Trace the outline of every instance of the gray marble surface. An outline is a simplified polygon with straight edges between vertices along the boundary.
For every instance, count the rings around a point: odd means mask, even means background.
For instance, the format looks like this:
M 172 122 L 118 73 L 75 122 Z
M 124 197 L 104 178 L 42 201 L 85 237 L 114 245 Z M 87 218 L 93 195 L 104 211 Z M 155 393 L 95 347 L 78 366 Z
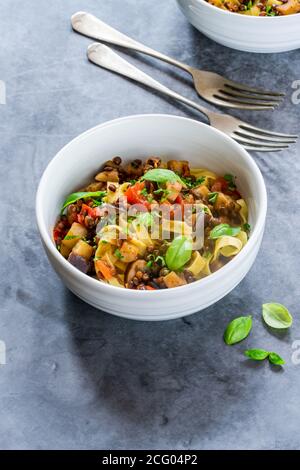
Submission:
M 238 52 L 220 46 L 201 35 L 188 24 L 173 0 L 110 0 L 103 2 L 92 0 L 27 0 L 0 0 L 0 80 L 6 84 L 6 104 L 0 104 L 0 159 L 2 235 L 1 264 L 0 340 L 6 343 L 6 365 L 0 365 L 0 449 L 7 449 L 118 449 L 167 448 L 172 449 L 297 449 L 300 443 L 300 366 L 292 363 L 293 341 L 300 340 L 299 255 L 299 205 L 300 145 L 282 153 L 253 155 L 264 175 L 268 190 L 269 204 L 266 231 L 260 254 L 250 273 L 232 293 L 212 307 L 184 319 L 163 323 L 148 323 L 127 321 L 93 309 L 67 291 L 49 265 L 41 246 L 35 224 L 34 198 L 39 179 L 44 168 L 58 150 L 76 135 L 97 124 L 116 117 L 139 113 L 164 113 L 197 116 L 184 108 L 126 80 L 89 64 L 84 53 L 90 40 L 71 32 L 70 15 L 83 8 L 134 37 L 189 64 L 221 72 L 234 79 L 285 91 L 287 95 L 284 105 L 276 112 L 236 113 L 262 126 L 292 132 L 299 132 L 300 105 L 292 104 L 292 82 L 300 79 L 299 51 L 275 55 L 257 55 Z M 191 98 L 197 97 L 184 74 L 151 59 L 131 54 L 130 59 L 164 83 Z M 286 304 L 295 317 L 294 326 L 284 335 L 270 333 L 261 322 L 261 304 L 273 300 Z M 222 332 L 230 318 L 244 314 L 254 314 L 254 327 L 250 337 L 242 344 L 231 347 L 223 345 Z M 241 354 L 246 347 L 261 347 L 277 351 L 288 361 L 283 370 L 275 370 L 266 363 L 250 364 Z

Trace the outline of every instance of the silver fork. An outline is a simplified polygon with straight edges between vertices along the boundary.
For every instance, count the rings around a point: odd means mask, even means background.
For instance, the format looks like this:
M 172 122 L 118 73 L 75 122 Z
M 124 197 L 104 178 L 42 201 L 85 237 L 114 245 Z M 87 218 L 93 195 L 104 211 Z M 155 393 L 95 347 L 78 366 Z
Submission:
M 130 38 L 116 30 L 100 20 L 95 16 L 85 12 L 77 12 L 72 16 L 71 21 L 73 29 L 82 34 L 92 38 L 122 47 L 140 52 L 156 58 L 180 68 L 192 75 L 195 89 L 200 96 L 209 102 L 223 107 L 254 110 L 273 109 L 279 104 L 284 94 L 253 88 L 237 82 L 229 80 L 218 74 L 208 71 L 203 71 L 187 65 L 176 60 L 166 55 L 160 53 Z
M 174 92 L 137 68 L 125 60 L 108 47 L 99 43 L 93 43 L 88 48 L 87 53 L 89 60 L 99 66 L 127 77 L 173 98 L 199 111 L 207 117 L 211 126 L 220 130 L 242 145 L 248 150 L 257 151 L 278 151 L 289 147 L 289 144 L 294 142 L 298 136 L 272 132 L 253 126 L 229 115 L 214 112 Z

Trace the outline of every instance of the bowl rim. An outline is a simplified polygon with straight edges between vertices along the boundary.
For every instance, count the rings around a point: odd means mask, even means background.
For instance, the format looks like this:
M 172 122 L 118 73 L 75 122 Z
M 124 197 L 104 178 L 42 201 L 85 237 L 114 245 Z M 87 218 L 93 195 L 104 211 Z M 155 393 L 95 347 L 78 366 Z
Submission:
M 288 18 L 295 17 L 299 16 L 300 19 L 300 13 L 294 13 L 289 15 L 273 16 L 268 16 L 270 17 L 264 16 L 260 16 L 244 15 L 233 12 L 219 8 L 214 5 L 212 5 L 205 0 L 193 0 L 200 4 L 204 4 L 211 9 L 215 11 L 215 10 L 219 11 L 223 14 L 229 15 L 228 14 L 237 16 L 243 18 L 251 19 L 256 20 L 258 19 L 260 21 L 268 19 L 269 22 L 271 17 L 274 21 L 276 18 L 277 22 L 279 19 L 282 20 L 282 18 Z
M 201 122 L 187 117 L 158 113 L 142 114 L 125 116 L 104 122 L 85 131 L 74 138 L 61 148 L 50 161 L 47 165 L 41 177 L 36 194 L 36 202 L 35 207 L 37 224 L 41 238 L 46 247 L 54 258 L 68 273 L 70 277 L 77 278 L 78 281 L 95 289 L 100 293 L 103 291 L 113 294 L 114 292 L 120 296 L 135 299 L 150 296 L 154 299 L 171 294 L 168 289 L 146 291 L 122 288 L 110 285 L 93 278 L 83 273 L 71 264 L 59 253 L 54 244 L 51 235 L 48 231 L 46 225 L 43 215 L 43 195 L 44 189 L 47 185 L 47 174 L 56 163 L 61 159 L 64 152 L 68 147 L 96 132 L 100 129 L 107 127 L 114 126 L 125 121 L 144 119 L 155 119 L 160 118 L 168 120 L 189 122 L 205 129 L 210 128 L 209 132 L 216 133 L 236 149 L 236 151 L 246 159 L 252 171 L 252 175 L 256 177 L 257 188 L 260 193 L 262 204 L 258 208 L 258 214 L 256 224 L 247 243 L 239 253 L 228 263 L 217 271 L 206 277 L 186 285 L 176 287 L 173 291 L 180 293 L 180 292 L 191 291 L 198 288 L 204 288 L 224 277 L 235 269 L 238 264 L 242 264 L 258 243 L 264 229 L 267 210 L 267 193 L 265 183 L 261 172 L 254 160 L 245 149 L 231 138 L 222 132 Z

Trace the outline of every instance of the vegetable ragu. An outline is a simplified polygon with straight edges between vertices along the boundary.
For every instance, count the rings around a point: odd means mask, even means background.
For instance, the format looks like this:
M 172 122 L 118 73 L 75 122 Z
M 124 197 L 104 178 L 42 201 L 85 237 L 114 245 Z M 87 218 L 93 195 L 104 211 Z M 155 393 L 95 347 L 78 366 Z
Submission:
M 246 15 L 255 16 L 265 16 L 267 17 L 282 16 L 299 13 L 300 11 L 300 0 L 206 0 L 211 4 L 217 7 L 234 13 L 238 13 Z
M 235 176 L 229 174 L 219 175 L 205 169 L 191 169 L 187 161 L 170 160 L 166 162 L 157 157 L 150 157 L 144 162 L 138 158 L 122 165 L 121 157 L 115 157 L 105 163 L 89 184 L 67 196 L 53 231 L 54 240 L 58 250 L 72 265 L 93 278 L 114 286 L 139 290 L 155 290 L 181 286 L 203 278 L 218 270 L 239 253 L 247 242 L 250 231 L 247 205 L 236 186 Z M 199 226 L 203 232 L 199 238 Z

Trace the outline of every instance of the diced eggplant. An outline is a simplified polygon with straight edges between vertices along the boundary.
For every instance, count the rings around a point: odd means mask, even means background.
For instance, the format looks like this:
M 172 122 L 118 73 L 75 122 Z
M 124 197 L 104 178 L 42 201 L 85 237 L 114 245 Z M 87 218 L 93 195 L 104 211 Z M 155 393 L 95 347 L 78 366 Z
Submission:
M 87 273 L 88 272 L 90 267 L 90 263 L 82 256 L 76 254 L 72 251 L 69 256 L 68 259 L 69 262 L 83 273 Z

